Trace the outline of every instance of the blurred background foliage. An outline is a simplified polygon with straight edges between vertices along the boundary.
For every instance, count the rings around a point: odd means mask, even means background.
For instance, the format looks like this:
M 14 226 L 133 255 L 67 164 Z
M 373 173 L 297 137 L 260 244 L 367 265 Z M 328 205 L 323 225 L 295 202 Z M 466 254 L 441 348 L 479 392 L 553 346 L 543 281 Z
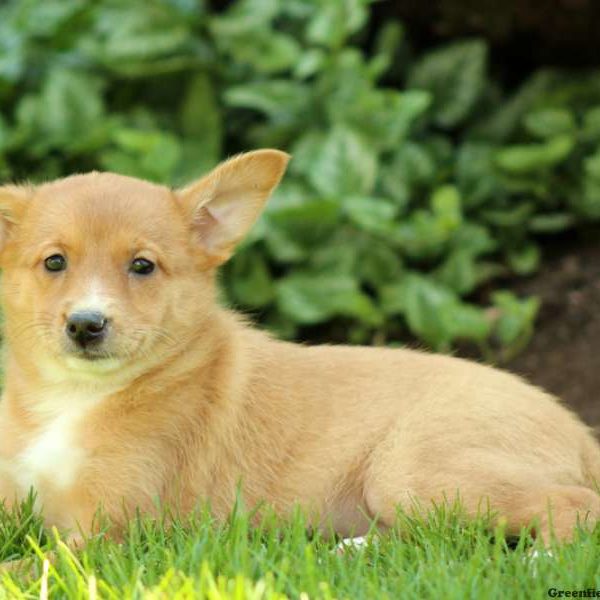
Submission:
M 389 18 L 373 26 L 370 0 L 238 0 L 215 9 L 197 0 L 6 0 L 0 7 L 0 179 L 40 181 L 89 169 L 111 170 L 172 185 L 185 184 L 233 153 L 267 145 L 292 152 L 289 172 L 257 226 L 221 276 L 228 303 L 251 314 L 282 337 L 332 339 L 357 343 L 388 343 L 414 336 L 434 349 L 447 350 L 462 339 L 504 358 L 520 348 L 530 336 L 538 306 L 535 298 L 521 299 L 502 288 L 508 278 L 534 273 L 540 262 L 539 239 L 600 218 L 600 73 L 539 70 L 509 92 L 490 74 L 487 43 L 473 37 L 416 53 L 401 22 Z M 493 291 L 482 304 L 478 292 L 484 285 Z

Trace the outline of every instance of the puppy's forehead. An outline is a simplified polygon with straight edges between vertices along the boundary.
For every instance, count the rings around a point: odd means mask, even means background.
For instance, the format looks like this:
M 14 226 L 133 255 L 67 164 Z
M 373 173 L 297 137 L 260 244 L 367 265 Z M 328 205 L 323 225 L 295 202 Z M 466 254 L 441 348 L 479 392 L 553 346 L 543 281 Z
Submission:
M 163 209 L 173 203 L 173 195 L 169 188 L 131 177 L 109 173 L 92 172 L 87 174 L 76 175 L 38 186 L 37 194 L 46 200 L 83 208 L 91 207 L 101 211 L 101 208 L 126 211 L 128 207 L 135 208 L 143 207 L 150 210 L 154 207 Z
M 63 230 L 79 230 L 83 235 L 108 234 L 124 228 L 133 233 L 145 234 L 152 237 L 163 236 L 181 220 L 175 195 L 169 188 L 131 177 L 108 173 L 93 173 L 73 176 L 42 185 L 37 188 L 30 216 L 41 234 L 47 234 L 58 229 Z

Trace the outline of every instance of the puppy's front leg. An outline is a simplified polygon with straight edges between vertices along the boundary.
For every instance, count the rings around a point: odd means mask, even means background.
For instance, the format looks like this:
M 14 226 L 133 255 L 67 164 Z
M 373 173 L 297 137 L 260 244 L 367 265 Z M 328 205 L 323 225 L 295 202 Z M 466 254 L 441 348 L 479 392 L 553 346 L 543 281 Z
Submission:
M 45 518 L 46 528 L 49 532 L 49 535 L 53 536 L 60 547 L 56 550 L 44 551 L 43 558 L 36 553 L 30 554 L 22 558 L 0 562 L 0 574 L 5 573 L 14 573 L 26 578 L 31 578 L 38 577 L 41 571 L 42 565 L 42 558 L 53 564 L 62 552 L 75 553 L 83 549 L 90 538 L 92 534 L 87 532 L 91 530 L 91 526 L 85 529 L 86 533 L 83 533 L 81 525 L 78 522 L 63 531 L 59 531 L 50 520 Z
M 16 504 L 22 500 L 22 492 L 16 482 L 14 476 L 14 467 L 11 462 L 4 458 L 0 458 L 0 502 L 1 500 L 7 510 L 11 510 Z

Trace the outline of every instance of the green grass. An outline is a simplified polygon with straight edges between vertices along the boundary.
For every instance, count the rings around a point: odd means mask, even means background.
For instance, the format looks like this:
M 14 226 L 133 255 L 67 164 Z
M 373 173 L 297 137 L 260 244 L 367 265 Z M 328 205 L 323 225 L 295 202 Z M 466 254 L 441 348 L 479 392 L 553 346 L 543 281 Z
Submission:
M 353 598 L 383 599 L 412 598 L 547 598 L 549 588 L 575 590 L 600 587 L 600 528 L 593 533 L 579 533 L 575 542 L 553 548 L 553 554 L 530 557 L 535 545 L 527 535 L 509 544 L 499 530 L 487 531 L 485 519 L 462 525 L 455 511 L 439 509 L 426 521 L 400 516 L 405 534 L 401 540 L 395 532 L 373 537 L 369 546 L 348 550 L 343 556 L 335 552 L 336 540 L 308 533 L 301 513 L 285 524 L 267 516 L 261 525 L 250 525 L 248 516 L 240 512 L 224 524 L 214 523 L 206 510 L 167 526 L 165 520 L 134 519 L 122 544 L 102 538 L 91 540 L 83 550 L 72 554 L 53 533 L 45 533 L 29 502 L 13 514 L 0 514 L 0 559 L 7 560 L 33 554 L 34 567 L 24 574 L 11 572 L 0 575 L 0 598 L 40 598 L 46 584 L 49 598 L 108 598 L 120 600 L 130 598 L 224 599 Z M 43 556 L 52 550 L 47 577 L 42 572 Z

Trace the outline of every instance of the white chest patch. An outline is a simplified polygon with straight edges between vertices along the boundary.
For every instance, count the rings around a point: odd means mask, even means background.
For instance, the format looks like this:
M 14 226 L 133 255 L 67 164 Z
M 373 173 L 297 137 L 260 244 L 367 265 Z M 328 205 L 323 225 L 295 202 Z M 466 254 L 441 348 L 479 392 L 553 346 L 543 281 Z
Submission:
M 24 494 L 32 487 L 37 489 L 40 482 L 44 481 L 59 489 L 65 489 L 74 483 L 83 465 L 86 455 L 85 451 L 78 442 L 78 431 L 86 415 L 99 399 L 95 397 L 81 397 L 77 396 L 67 398 L 61 396 L 61 410 L 49 417 L 47 423 L 22 451 L 18 457 L 15 472 L 16 479 Z M 46 407 L 50 404 L 49 399 L 45 400 Z

